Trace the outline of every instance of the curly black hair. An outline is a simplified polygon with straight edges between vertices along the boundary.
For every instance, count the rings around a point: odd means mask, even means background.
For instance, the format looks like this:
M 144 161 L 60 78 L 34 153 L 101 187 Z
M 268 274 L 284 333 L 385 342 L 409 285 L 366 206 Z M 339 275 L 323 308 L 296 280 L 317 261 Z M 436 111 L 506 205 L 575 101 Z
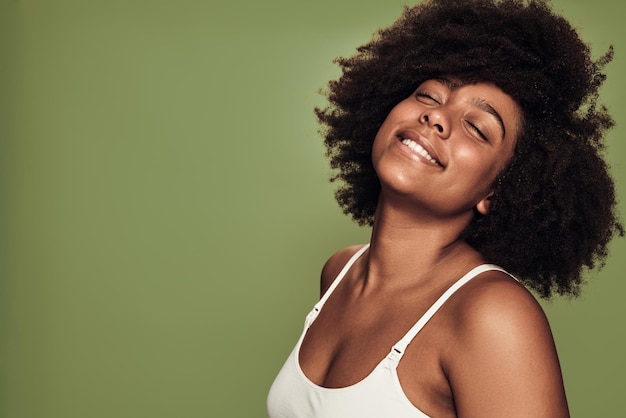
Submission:
M 490 214 L 483 216 L 477 213 L 464 233 L 464 239 L 484 256 L 487 261 L 501 265 L 542 297 L 549 298 L 555 293 L 575 296 L 579 294 L 584 268 L 601 267 L 607 255 L 609 242 L 615 234 L 625 235 L 617 215 L 614 185 L 604 155 L 603 135 L 614 123 L 606 108 L 597 104 L 598 90 L 605 78 L 602 69 L 613 58 L 612 48 L 596 61 L 591 58 L 590 50 L 564 18 L 554 13 L 544 0 L 432 0 L 405 9 L 401 18 L 388 28 L 378 31 L 372 41 L 358 48 L 354 57 L 336 59 L 343 72 L 339 79 L 330 82 L 326 94 L 330 105 L 314 109 L 322 127 L 328 157 L 335 172 L 331 180 L 343 182 L 335 195 L 342 209 L 361 225 L 372 224 L 380 190 L 380 184 L 371 161 L 372 143 L 379 127 L 396 104 L 407 97 L 425 80 L 441 77 L 452 77 L 467 83 L 489 82 L 494 84 L 516 101 L 523 113 L 523 124 L 511 162 L 495 181 Z

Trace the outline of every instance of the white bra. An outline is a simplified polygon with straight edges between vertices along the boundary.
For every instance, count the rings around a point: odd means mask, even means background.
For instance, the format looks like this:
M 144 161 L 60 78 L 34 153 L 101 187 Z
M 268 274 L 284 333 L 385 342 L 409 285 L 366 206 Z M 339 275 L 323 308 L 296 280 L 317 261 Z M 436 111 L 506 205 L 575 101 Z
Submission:
M 325 388 L 314 383 L 307 378 L 300 367 L 298 357 L 299 350 L 307 330 L 316 318 L 327 300 L 356 260 L 370 247 L 368 243 L 357 251 L 346 264 L 320 300 L 306 317 L 304 329 L 296 345 L 272 385 L 267 400 L 269 418 L 423 418 L 428 416 L 411 403 L 404 393 L 397 375 L 397 367 L 407 347 L 417 334 L 447 300 L 462 286 L 473 278 L 485 271 L 496 270 L 508 273 L 498 266 L 490 264 L 479 265 L 468 272 L 443 293 L 413 326 L 391 349 L 389 353 L 364 379 L 350 386 L 338 388 Z

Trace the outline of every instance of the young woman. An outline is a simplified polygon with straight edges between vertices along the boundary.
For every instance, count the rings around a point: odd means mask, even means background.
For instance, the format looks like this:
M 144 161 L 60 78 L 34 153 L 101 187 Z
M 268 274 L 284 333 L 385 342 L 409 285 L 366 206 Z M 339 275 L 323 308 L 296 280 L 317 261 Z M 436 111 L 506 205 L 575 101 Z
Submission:
M 327 126 L 325 140 L 331 163 L 343 185 L 337 193 L 339 203 L 358 223 L 373 225 L 370 244 L 343 249 L 329 259 L 322 272 L 322 298 L 307 317 L 304 333 L 270 389 L 268 404 L 270 418 L 325 417 L 567 417 L 568 410 L 556 351 L 547 320 L 528 288 L 547 298 L 555 293 L 578 295 L 583 268 L 593 268 L 606 257 L 608 241 L 624 231 L 616 216 L 613 183 L 601 155 L 603 134 L 613 123 L 605 108 L 596 105 L 597 91 L 604 78 L 600 68 L 611 59 L 611 51 L 596 62 L 570 25 L 541 1 L 435 0 L 407 9 L 395 24 L 379 33 L 352 58 L 338 60 L 344 75 L 329 85 L 329 108 L 316 110 L 320 121 Z

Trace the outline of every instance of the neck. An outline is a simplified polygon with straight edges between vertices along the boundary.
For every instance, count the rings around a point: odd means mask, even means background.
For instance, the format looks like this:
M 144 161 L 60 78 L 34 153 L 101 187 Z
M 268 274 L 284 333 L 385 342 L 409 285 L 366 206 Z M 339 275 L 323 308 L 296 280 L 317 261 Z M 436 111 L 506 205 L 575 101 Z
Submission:
M 378 205 L 372 232 L 367 275 L 370 284 L 383 284 L 415 284 L 433 277 L 436 272 L 463 270 L 482 262 L 481 256 L 460 237 L 471 220 L 472 214 L 466 214 L 456 217 L 450 217 L 443 219 L 423 213 L 417 215 L 415 210 L 410 211 L 390 205 L 381 198 Z

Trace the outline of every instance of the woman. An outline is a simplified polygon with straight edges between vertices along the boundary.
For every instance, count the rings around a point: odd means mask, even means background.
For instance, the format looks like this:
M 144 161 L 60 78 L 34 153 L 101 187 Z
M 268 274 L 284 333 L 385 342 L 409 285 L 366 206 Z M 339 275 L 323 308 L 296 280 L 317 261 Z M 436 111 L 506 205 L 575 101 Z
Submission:
M 611 59 L 611 51 L 596 62 L 570 25 L 540 1 L 434 0 L 406 10 L 397 23 L 379 33 L 352 58 L 338 60 L 344 75 L 329 85 L 329 108 L 316 110 L 319 120 L 327 126 L 325 141 L 332 164 L 344 186 L 336 193 L 340 206 L 358 222 L 373 225 L 370 244 L 342 249 L 328 260 L 322 272 L 322 298 L 308 316 L 302 336 L 271 388 L 267 406 L 271 417 L 566 417 L 568 410 L 557 355 L 547 320 L 528 288 L 547 298 L 555 294 L 579 294 L 582 269 L 597 266 L 606 257 L 608 241 L 624 231 L 616 216 L 613 183 L 601 155 L 603 134 L 613 123 L 605 108 L 596 106 L 597 91 L 604 78 L 600 68 Z

